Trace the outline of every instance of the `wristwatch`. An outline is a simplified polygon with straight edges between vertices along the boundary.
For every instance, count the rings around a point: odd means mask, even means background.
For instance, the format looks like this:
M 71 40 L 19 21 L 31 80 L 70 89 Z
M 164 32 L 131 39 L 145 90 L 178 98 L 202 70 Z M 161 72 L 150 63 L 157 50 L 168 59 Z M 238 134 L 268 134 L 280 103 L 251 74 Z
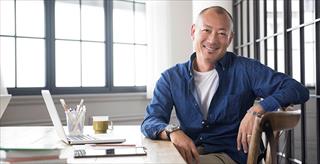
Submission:
M 169 139 L 170 140 L 171 140 L 170 135 L 171 133 L 175 131 L 180 130 L 180 126 L 178 125 L 172 124 L 168 124 L 165 128 L 165 130 L 166 134 Z

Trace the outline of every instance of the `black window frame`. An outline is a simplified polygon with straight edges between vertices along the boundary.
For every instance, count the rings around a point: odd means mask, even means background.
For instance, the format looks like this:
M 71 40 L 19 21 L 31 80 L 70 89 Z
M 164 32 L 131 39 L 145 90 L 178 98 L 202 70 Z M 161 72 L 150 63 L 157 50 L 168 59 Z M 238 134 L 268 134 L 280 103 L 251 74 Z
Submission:
M 73 94 L 108 93 L 116 93 L 139 92 L 146 92 L 146 86 L 114 86 L 113 83 L 113 18 L 113 1 L 109 0 L 103 1 L 104 5 L 105 27 L 105 63 L 106 68 L 105 81 L 105 87 L 56 87 L 55 82 L 55 33 L 54 29 L 55 25 L 54 19 L 55 13 L 55 1 L 43 0 L 44 4 L 45 32 L 45 65 L 46 69 L 45 82 L 45 87 L 32 87 L 28 88 L 16 87 L 8 88 L 8 92 L 13 95 L 40 95 L 42 89 L 50 90 L 51 94 Z M 134 13 L 135 7 L 134 9 L 135 3 L 146 4 L 142 2 L 122 0 L 128 3 L 132 3 Z M 15 6 L 15 13 L 16 11 L 16 0 L 14 0 Z M 15 36 L 8 36 L 17 38 L 16 33 Z M 1 37 L 6 35 L 0 35 Z M 79 0 L 81 5 L 81 0 Z
M 238 39 L 235 39 L 234 52 L 244 56 L 254 56 L 255 60 L 262 61 L 260 57 L 264 57 L 264 64 L 267 64 L 267 55 L 274 55 L 274 69 L 278 70 L 277 63 L 280 62 L 277 58 L 278 54 L 277 50 L 280 48 L 277 44 L 279 43 L 278 36 L 283 34 L 284 52 L 284 72 L 290 76 L 292 76 L 293 70 L 293 65 L 292 61 L 294 57 L 292 51 L 292 30 L 298 30 L 300 39 L 299 43 L 300 45 L 300 82 L 305 85 L 305 74 L 306 70 L 305 57 L 305 36 L 305 26 L 314 25 L 315 29 L 315 61 L 316 80 L 315 84 L 307 87 L 310 91 L 310 100 L 315 101 L 316 107 L 315 111 L 316 114 L 314 123 L 316 127 L 315 129 L 317 134 L 315 143 L 316 145 L 316 154 L 316 159 L 311 159 L 307 154 L 311 152 L 307 148 L 308 141 L 307 132 L 307 114 L 306 112 L 310 106 L 302 104 L 296 106 L 301 109 L 301 117 L 300 126 L 298 126 L 293 130 L 289 132 L 287 136 L 285 136 L 286 150 L 281 154 L 283 150 L 278 155 L 279 159 L 283 158 L 281 163 L 306 163 L 311 162 L 320 163 L 320 111 L 316 109 L 320 109 L 320 30 L 320 1 L 316 0 L 313 1 L 315 12 L 314 19 L 311 23 L 304 20 L 304 6 L 305 0 L 299 0 L 299 25 L 292 27 L 291 16 L 292 18 L 292 13 L 291 2 L 294 0 L 283 0 L 283 30 L 277 32 L 277 0 L 268 0 L 273 3 L 273 23 L 274 33 L 270 35 L 267 35 L 267 20 L 266 18 L 267 12 L 266 8 L 267 0 L 252 1 L 250 0 L 233 0 L 233 12 L 235 24 L 234 29 L 236 29 L 235 38 L 241 38 L 239 43 Z M 253 20 L 249 20 L 246 22 L 253 21 L 253 29 L 249 29 L 248 31 L 254 31 L 249 34 L 254 36 L 254 40 L 250 40 L 246 43 L 243 42 L 243 37 L 252 38 L 242 33 L 243 19 L 249 19 L 249 17 L 245 18 L 243 16 L 243 12 L 249 12 L 242 10 L 243 3 L 249 3 L 249 1 L 253 3 Z M 274 54 L 267 54 L 267 39 L 274 39 Z M 299 141 L 301 144 L 300 150 L 294 150 L 296 139 L 294 139 L 295 135 L 300 136 Z M 254 46 L 254 52 L 248 51 L 249 54 L 242 54 L 244 46 L 249 49 L 250 44 Z M 262 26 L 259 19 L 262 15 L 264 19 L 264 23 Z M 295 151 L 300 152 L 301 156 L 297 157 Z M 296 128 L 299 128 L 301 134 L 297 134 Z M 240 14 L 240 19 L 236 16 Z M 261 48 L 264 48 L 262 49 L 263 54 L 261 54 Z M 259 6 L 263 3 L 263 7 Z M 261 38 L 260 34 L 264 34 Z M 260 47 L 263 43 L 264 47 Z M 255 53 L 252 55 L 249 53 Z M 237 31 L 239 29 L 242 31 Z

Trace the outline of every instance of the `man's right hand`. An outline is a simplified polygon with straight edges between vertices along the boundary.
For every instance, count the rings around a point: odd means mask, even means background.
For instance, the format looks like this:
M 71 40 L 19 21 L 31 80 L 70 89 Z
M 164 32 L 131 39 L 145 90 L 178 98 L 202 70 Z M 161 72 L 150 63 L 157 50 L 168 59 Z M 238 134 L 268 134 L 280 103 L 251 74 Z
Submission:
M 190 164 L 194 163 L 198 164 L 200 163 L 199 154 L 192 140 L 181 130 L 178 130 L 171 133 L 170 132 L 170 137 L 171 141 L 175 146 L 178 150 L 187 163 Z M 166 135 L 165 132 L 166 131 L 163 131 L 164 135 Z

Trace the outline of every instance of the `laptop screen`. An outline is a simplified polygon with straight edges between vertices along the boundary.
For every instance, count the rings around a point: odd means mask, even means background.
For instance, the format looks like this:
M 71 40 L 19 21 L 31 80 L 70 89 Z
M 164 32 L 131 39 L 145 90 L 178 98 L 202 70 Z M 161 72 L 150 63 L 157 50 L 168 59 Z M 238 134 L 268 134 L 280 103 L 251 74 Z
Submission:
M 65 133 L 60 119 L 54 103 L 51 95 L 49 91 L 47 90 L 42 90 L 41 92 L 46 105 L 48 111 L 51 119 L 53 123 L 55 129 L 58 134 L 58 135 L 63 141 L 67 142 L 67 138 Z

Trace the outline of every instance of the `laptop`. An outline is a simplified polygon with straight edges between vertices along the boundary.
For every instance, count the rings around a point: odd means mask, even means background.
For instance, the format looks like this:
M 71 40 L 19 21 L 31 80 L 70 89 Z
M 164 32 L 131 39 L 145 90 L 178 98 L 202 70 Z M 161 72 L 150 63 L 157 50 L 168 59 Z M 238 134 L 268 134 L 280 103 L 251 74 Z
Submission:
M 7 95 L 0 95 L 0 120 L 1 118 L 4 113 L 6 108 L 10 101 L 11 97 L 11 95 L 9 94 L 5 94 Z
M 94 137 L 87 134 L 85 134 L 77 136 L 67 136 L 65 132 L 55 106 L 51 95 L 49 91 L 47 90 L 42 90 L 41 92 L 44 100 L 51 119 L 53 123 L 55 129 L 60 139 L 66 143 L 71 145 L 84 144 L 89 144 L 108 143 L 121 143 L 126 141 L 126 139 L 117 137 L 117 136 L 112 135 L 112 133 L 103 135 L 103 137 L 101 138 Z

